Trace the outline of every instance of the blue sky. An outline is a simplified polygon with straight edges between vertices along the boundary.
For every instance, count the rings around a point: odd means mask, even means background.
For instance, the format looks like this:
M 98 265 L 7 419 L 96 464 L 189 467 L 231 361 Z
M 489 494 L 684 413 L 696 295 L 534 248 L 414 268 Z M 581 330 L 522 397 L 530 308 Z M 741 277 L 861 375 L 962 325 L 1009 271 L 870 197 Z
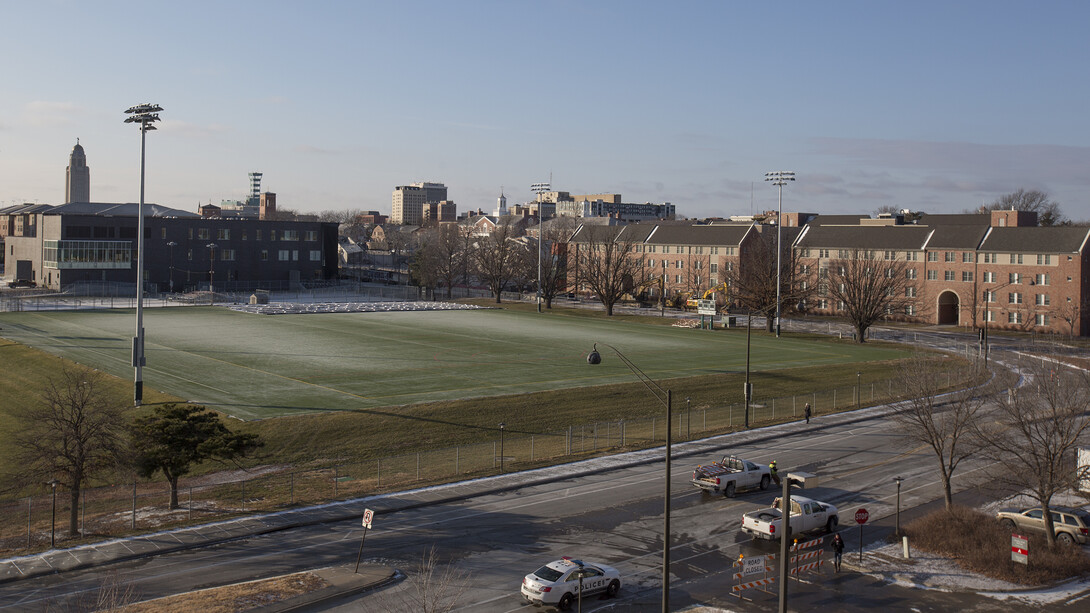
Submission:
M 554 188 L 575 193 L 620 192 L 628 202 L 672 202 L 689 217 L 738 215 L 776 207 L 776 189 L 761 180 L 767 170 L 795 170 L 798 181 L 784 188 L 784 210 L 867 214 L 883 204 L 932 212 L 959 212 L 1019 188 L 1047 190 L 1075 220 L 1090 220 L 1090 83 L 1088 71 L 1090 2 L 531 2 L 527 1 L 365 2 L 196 1 L 127 3 L 110 1 L 0 0 L 5 32 L 0 42 L 0 206 L 25 201 L 61 204 L 68 156 L 78 136 L 88 155 L 92 201 L 136 201 L 139 187 L 139 132 L 123 122 L 123 109 L 145 101 L 163 105 L 161 129 L 148 135 L 147 200 L 190 211 L 209 201 L 246 196 L 248 171 L 264 172 L 264 188 L 278 193 L 278 205 L 303 211 L 355 208 L 389 211 L 392 187 L 422 180 L 444 181 L 459 210 L 493 207 L 502 185 L 510 203 L 529 199 L 529 184 L 552 179 Z

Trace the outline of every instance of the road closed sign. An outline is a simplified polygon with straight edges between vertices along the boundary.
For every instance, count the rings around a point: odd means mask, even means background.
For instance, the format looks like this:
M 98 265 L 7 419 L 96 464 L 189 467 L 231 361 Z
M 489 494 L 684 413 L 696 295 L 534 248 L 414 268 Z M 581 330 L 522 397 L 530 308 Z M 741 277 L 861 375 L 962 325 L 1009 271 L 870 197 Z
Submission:
M 765 556 L 754 556 L 756 557 L 744 558 L 743 561 L 742 572 L 740 573 L 744 576 L 749 576 L 765 572 Z
M 1012 534 L 1011 548 L 1012 554 L 1012 561 L 1024 564 L 1028 564 L 1028 551 L 1029 543 L 1027 537 L 1015 534 Z
M 861 525 L 866 523 L 869 518 L 869 512 L 865 508 L 861 508 L 856 511 L 855 515 L 855 519 L 856 523 Z

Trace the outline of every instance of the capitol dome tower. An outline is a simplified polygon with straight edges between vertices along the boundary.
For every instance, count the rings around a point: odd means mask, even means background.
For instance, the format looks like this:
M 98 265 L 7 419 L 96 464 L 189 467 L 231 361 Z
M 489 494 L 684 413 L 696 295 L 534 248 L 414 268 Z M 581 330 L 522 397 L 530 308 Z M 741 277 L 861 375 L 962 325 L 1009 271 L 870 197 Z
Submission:
M 82 202 L 90 202 L 89 191 L 89 168 L 86 163 L 86 155 L 77 138 L 77 143 L 74 147 L 70 156 L 70 162 L 67 169 L 66 178 L 65 203 Z

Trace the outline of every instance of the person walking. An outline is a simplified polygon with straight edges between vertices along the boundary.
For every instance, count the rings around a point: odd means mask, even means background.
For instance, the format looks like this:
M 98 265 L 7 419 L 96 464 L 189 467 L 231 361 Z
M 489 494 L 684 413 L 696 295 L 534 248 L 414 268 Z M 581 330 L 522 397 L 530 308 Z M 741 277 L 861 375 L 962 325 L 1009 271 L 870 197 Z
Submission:
M 812 409 L 810 403 L 806 403 L 804 409 L 804 415 L 806 423 L 810 423 L 810 419 L 812 414 Z
M 769 465 L 771 479 L 775 482 L 776 485 L 780 485 L 781 481 L 777 471 L 776 461 L 774 459 Z
M 845 547 L 845 544 L 840 534 L 838 532 L 832 540 L 832 546 L 834 553 L 834 572 L 840 572 L 843 552 Z

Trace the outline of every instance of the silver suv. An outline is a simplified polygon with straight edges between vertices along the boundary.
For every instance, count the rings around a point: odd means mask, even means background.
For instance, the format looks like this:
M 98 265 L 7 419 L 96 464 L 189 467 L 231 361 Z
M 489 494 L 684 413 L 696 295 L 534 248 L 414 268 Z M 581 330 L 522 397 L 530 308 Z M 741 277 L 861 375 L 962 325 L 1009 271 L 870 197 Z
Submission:
M 1052 507 L 1051 512 L 1055 534 L 1057 541 L 1065 544 L 1085 544 L 1090 542 L 1090 513 L 1084 510 L 1065 507 Z M 1006 509 L 997 512 L 997 518 L 1002 526 L 1011 530 L 1026 530 L 1044 533 L 1045 529 L 1042 510 L 1039 506 L 1022 510 Z

